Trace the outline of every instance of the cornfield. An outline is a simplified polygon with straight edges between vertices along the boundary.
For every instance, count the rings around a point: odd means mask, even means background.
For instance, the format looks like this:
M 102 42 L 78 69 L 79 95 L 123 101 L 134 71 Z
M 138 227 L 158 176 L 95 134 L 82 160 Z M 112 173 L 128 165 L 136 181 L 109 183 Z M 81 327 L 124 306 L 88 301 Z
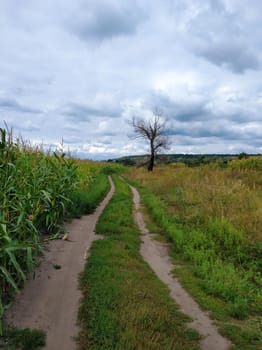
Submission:
M 12 295 L 26 281 L 26 274 L 33 270 L 35 257 L 41 250 L 41 234 L 54 234 L 60 231 L 67 208 L 71 202 L 70 197 L 76 190 L 79 180 L 76 161 L 66 158 L 65 154 L 61 152 L 50 153 L 46 154 L 40 147 L 34 147 L 20 138 L 14 141 L 11 132 L 0 128 L 0 334 L 2 334 L 1 320 L 4 312 L 4 302 L 8 296 Z

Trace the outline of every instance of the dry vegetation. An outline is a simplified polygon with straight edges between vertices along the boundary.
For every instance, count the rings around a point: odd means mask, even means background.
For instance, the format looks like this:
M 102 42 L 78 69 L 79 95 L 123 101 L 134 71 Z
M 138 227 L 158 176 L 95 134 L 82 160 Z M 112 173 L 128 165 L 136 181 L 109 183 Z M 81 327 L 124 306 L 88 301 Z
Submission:
M 262 158 L 253 158 L 245 160 L 238 160 L 230 162 L 227 167 L 223 168 L 218 164 L 214 163 L 209 165 L 192 168 L 177 163 L 167 167 L 157 167 L 153 175 L 142 169 L 132 169 L 132 176 L 145 184 L 167 204 L 169 213 L 177 216 L 184 221 L 189 221 L 193 224 L 203 223 L 211 219 L 226 219 L 234 226 L 242 231 L 245 237 L 253 241 L 262 242 Z

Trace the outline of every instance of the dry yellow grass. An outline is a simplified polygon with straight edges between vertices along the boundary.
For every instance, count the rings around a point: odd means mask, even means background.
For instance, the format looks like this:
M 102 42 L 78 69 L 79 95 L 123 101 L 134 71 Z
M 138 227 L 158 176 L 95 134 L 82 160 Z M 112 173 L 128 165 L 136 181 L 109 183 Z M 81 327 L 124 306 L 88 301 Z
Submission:
M 173 165 L 156 168 L 153 173 L 149 173 L 144 169 L 130 169 L 130 175 L 151 188 L 168 206 L 169 213 L 179 216 L 183 220 L 188 220 L 192 223 L 196 222 L 204 222 L 210 219 L 226 219 L 245 234 L 247 238 L 253 241 L 262 241 L 262 233 L 261 229 L 262 225 L 262 171 L 245 168 L 238 168 L 235 161 L 232 166 L 230 165 L 226 168 L 221 168 L 211 165 L 192 168 L 180 165 L 177 167 Z

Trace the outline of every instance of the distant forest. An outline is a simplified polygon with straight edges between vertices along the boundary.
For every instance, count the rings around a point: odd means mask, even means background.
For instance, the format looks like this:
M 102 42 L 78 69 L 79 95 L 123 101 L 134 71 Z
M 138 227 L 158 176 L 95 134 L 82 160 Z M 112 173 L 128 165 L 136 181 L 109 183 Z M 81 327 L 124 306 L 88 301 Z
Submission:
M 251 156 L 262 156 L 259 154 L 247 154 L 243 152 L 239 154 L 167 154 L 157 155 L 156 160 L 156 165 L 161 165 L 173 163 L 183 163 L 189 166 L 198 166 L 203 164 L 207 164 L 213 162 L 219 162 L 223 167 L 223 163 L 226 167 L 227 162 L 236 159 L 240 159 L 247 158 Z M 142 166 L 147 163 L 148 159 L 148 155 L 141 155 L 137 156 L 127 156 L 114 159 L 109 159 L 108 162 L 112 162 L 122 164 L 128 166 Z

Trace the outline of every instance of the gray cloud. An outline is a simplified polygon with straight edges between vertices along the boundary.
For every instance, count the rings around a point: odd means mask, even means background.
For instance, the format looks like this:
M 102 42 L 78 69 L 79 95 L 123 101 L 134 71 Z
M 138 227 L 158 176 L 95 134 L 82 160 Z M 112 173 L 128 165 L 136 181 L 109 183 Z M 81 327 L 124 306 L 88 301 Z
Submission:
M 210 124 L 199 122 L 191 122 L 190 124 L 186 122 L 180 122 L 174 121 L 171 125 L 169 132 L 170 135 L 178 136 L 189 136 L 195 138 L 222 137 L 226 139 L 234 139 L 237 135 L 231 126 L 225 125 L 224 124 L 225 121 L 221 121 Z
M 75 32 L 80 38 L 88 41 L 90 39 L 100 40 L 126 35 L 134 34 L 139 23 L 146 17 L 141 11 L 136 2 L 128 3 L 124 1 L 117 2 L 113 1 L 99 0 L 99 1 L 86 4 L 82 2 L 73 15 L 68 21 L 73 19 L 72 27 Z
M 31 125 L 27 126 L 22 126 L 24 127 L 19 126 L 20 131 L 23 132 L 31 132 L 29 133 L 35 132 L 39 132 L 40 130 L 40 128 L 35 126 L 30 126 Z M 17 125 L 12 126 L 16 129 L 18 128 Z
M 89 115 L 90 117 L 90 110 L 89 108 L 82 105 L 75 104 L 71 104 L 71 105 L 65 107 L 64 111 L 61 113 L 68 117 L 68 119 L 72 120 L 88 122 L 90 121 Z
M 204 57 L 212 63 L 219 66 L 223 66 L 224 65 L 228 68 L 237 73 L 242 73 L 249 69 L 255 70 L 259 70 L 260 66 L 260 63 L 257 56 L 247 47 L 244 44 L 231 42 L 220 42 L 214 43 L 209 43 L 206 47 L 201 48 L 198 52 Z
M 199 10 L 190 22 L 188 30 L 192 36 L 194 49 L 196 53 L 202 56 L 214 65 L 225 67 L 236 73 L 244 73 L 247 69 L 256 70 L 260 70 L 260 64 L 259 51 L 256 45 L 253 44 L 254 38 L 257 34 L 248 31 L 246 27 L 247 23 L 241 22 L 241 17 L 234 7 L 228 8 L 228 1 L 210 0 L 207 6 L 201 6 L 199 1 Z
M 145 102 L 145 107 L 149 108 L 152 111 L 159 108 L 163 115 L 167 119 L 175 119 L 181 121 L 204 120 L 209 117 L 211 113 L 207 110 L 206 101 L 202 98 L 190 98 L 186 101 L 180 100 L 175 96 L 172 98 L 165 93 L 158 91 L 152 91 Z
M 36 133 L 40 131 L 40 126 L 39 128 L 38 123 L 33 121 L 29 119 L 24 119 L 22 124 L 17 121 L 13 121 L 13 119 L 10 120 L 8 119 L 4 121 L 2 126 L 0 127 L 6 127 L 6 125 L 9 130 L 15 131 L 19 130 L 20 133 L 29 132 L 29 133 L 36 132 Z
M 71 120 L 88 122 L 92 118 L 103 118 L 101 117 L 118 118 L 121 114 L 121 107 L 117 102 L 113 101 L 113 105 L 110 101 L 99 100 L 97 101 L 93 101 L 92 105 L 75 103 L 72 103 L 65 106 L 61 113 L 67 117 Z
M 111 137 L 105 136 L 103 138 L 99 139 L 99 143 L 103 144 L 104 145 L 111 145 L 113 144 L 112 139 Z
M 9 98 L 1 98 L 0 96 L 0 110 L 5 111 L 11 111 L 23 113 L 26 113 L 39 114 L 43 112 L 39 109 L 37 109 L 30 107 L 29 107 L 23 104 L 18 103 L 16 100 Z
M 191 128 L 191 124 L 205 125 L 211 121 L 215 118 L 214 111 L 208 104 L 207 100 L 203 99 L 195 98 L 189 99 L 185 101 L 181 101 L 174 96 L 174 101 L 168 96 L 161 93 L 157 92 L 151 96 L 153 96 L 153 101 L 157 103 L 157 106 L 161 106 L 164 118 L 172 125 L 172 121 L 180 122 L 181 124 L 186 126 L 187 130 L 191 130 L 194 132 Z M 185 133 L 188 134 L 188 131 Z
M 225 120 L 220 121 L 216 121 L 208 125 L 208 124 L 199 123 L 199 122 L 189 124 L 187 123 L 174 122 L 171 126 L 168 131 L 169 135 L 173 136 L 175 140 L 179 140 L 180 145 L 186 145 L 207 144 L 217 142 L 223 143 L 225 144 L 239 142 L 248 145 L 252 145 L 256 147 L 262 147 L 262 130 L 258 129 L 254 126 L 247 124 L 241 127 L 237 124 L 231 124 Z

